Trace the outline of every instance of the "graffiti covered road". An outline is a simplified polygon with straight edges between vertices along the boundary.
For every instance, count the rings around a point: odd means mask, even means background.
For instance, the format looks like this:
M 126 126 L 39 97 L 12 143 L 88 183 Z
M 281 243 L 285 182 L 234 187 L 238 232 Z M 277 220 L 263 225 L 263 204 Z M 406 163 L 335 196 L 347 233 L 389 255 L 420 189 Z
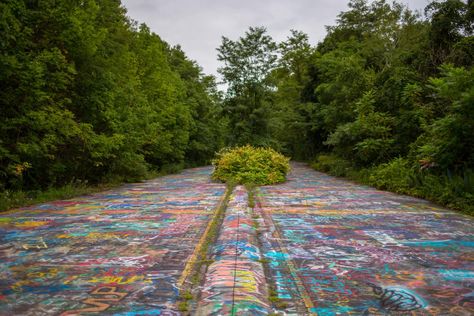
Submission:
M 205 236 L 220 205 L 227 205 L 218 236 L 210 247 L 209 266 L 201 284 L 194 285 L 194 303 L 190 305 L 190 314 L 213 315 L 250 315 L 276 313 L 283 315 L 413 315 L 474 315 L 474 220 L 470 217 L 446 210 L 422 200 L 380 191 L 315 172 L 303 164 L 295 163 L 286 183 L 258 188 L 254 209 L 248 208 L 249 198 L 244 187 L 238 186 L 230 196 L 229 202 L 224 202 L 225 185 L 209 181 L 210 167 L 189 169 L 181 173 L 85 197 L 48 203 L 0 214 L 0 315 L 179 315 L 179 290 L 192 279 L 191 271 L 201 245 L 206 244 Z
M 309 312 L 319 316 L 342 315 L 474 315 L 474 219 L 440 208 L 422 200 L 380 191 L 315 172 L 303 164 L 294 164 L 288 182 L 280 185 L 261 187 L 257 210 L 266 222 L 262 237 L 262 252 L 269 261 L 269 273 L 280 299 L 287 302 L 286 312 L 296 311 L 298 304 L 304 305 Z
M 210 168 L 188 169 L 181 173 L 138 184 L 127 185 L 119 189 L 81 198 L 38 205 L 13 212 L 0 214 L 0 315 L 82 315 L 86 314 L 141 315 L 179 315 L 176 306 L 179 285 L 184 281 L 190 261 L 212 215 L 225 191 L 225 185 L 209 182 Z

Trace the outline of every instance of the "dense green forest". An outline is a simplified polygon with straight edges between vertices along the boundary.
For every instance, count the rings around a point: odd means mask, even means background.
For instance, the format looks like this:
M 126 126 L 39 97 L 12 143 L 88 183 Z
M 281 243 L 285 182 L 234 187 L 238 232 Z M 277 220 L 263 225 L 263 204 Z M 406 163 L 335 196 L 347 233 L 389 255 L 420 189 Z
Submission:
M 198 65 L 187 58 L 179 46 L 171 47 L 145 25 L 137 25 L 126 16 L 126 12 L 119 0 L 53 0 L 29 1 L 7 0 L 0 3 L 0 80 L 2 88 L 0 92 L 1 119 L 0 124 L 0 190 L 35 190 L 64 185 L 76 181 L 86 181 L 93 183 L 116 180 L 138 180 L 151 171 L 172 170 L 180 167 L 206 163 L 223 144 L 221 111 L 218 91 L 213 77 L 203 75 Z
M 229 88 L 223 103 L 224 112 L 228 116 L 230 134 L 228 140 L 232 144 L 251 144 L 259 146 L 271 146 L 298 160 L 312 160 L 314 168 L 339 176 L 345 176 L 380 188 L 423 197 L 469 212 L 474 212 L 474 39 L 474 1 L 463 2 L 458 0 L 434 1 L 427 6 L 423 16 L 413 12 L 397 2 L 352 0 L 347 11 L 338 16 L 336 25 L 327 28 L 327 36 L 315 47 L 310 46 L 307 34 L 293 30 L 287 40 L 276 44 L 263 27 L 251 28 L 237 42 L 224 37 L 219 49 L 219 58 L 224 64 L 220 71 Z
M 237 41 L 224 37 L 217 53 L 222 65 L 219 71 L 228 90 L 223 94 L 219 91 L 214 77 L 204 75 L 196 63 L 188 59 L 179 46 L 171 47 L 145 25 L 139 25 L 128 18 L 119 0 L 53 0 L 31 1 L 6 0 L 0 3 L 0 107 L 0 190 L 6 192 L 22 190 L 43 190 L 79 181 L 92 183 L 139 180 L 156 171 L 171 171 L 186 166 L 207 164 L 217 151 L 224 146 L 247 144 L 272 147 L 297 160 L 312 161 L 315 168 L 340 176 L 344 176 L 385 189 L 420 196 L 469 212 L 474 210 L 474 1 L 447 0 L 430 2 L 422 15 L 411 11 L 401 4 L 382 0 L 351 0 L 347 11 L 339 14 L 335 25 L 327 27 L 327 36 L 316 46 L 311 45 L 305 32 L 292 30 L 286 41 L 276 43 L 263 27 L 251 27 Z

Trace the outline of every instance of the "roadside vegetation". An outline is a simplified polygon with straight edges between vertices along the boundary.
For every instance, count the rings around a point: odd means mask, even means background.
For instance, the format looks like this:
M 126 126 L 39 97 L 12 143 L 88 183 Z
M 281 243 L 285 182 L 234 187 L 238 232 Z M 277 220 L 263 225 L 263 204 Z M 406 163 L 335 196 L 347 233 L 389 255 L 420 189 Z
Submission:
M 473 169 L 474 165 L 474 1 L 447 0 L 430 2 L 423 13 L 413 12 L 399 2 L 351 0 L 347 11 L 339 14 L 335 24 L 328 27 L 326 37 L 315 46 L 310 45 L 307 34 L 293 29 L 287 40 L 279 43 L 274 42 L 264 28 L 250 28 L 242 37 L 235 41 L 223 37 L 219 58 L 224 64 L 220 71 L 229 88 L 223 102 L 223 108 L 229 119 L 230 143 L 269 146 L 297 160 L 310 161 L 316 169 L 340 176 L 345 176 L 387 190 L 423 197 L 472 215 L 474 200 Z
M 0 210 L 52 198 L 62 198 L 91 191 L 97 184 L 135 181 L 160 173 L 168 173 L 186 167 L 206 164 L 224 144 L 225 125 L 214 77 L 203 75 L 200 67 L 186 56 L 179 46 L 170 46 L 144 24 L 139 25 L 126 16 L 126 10 L 116 0 L 58 1 L 29 1 L 5 0 L 0 5 L 0 187 Z
M 0 44 L 0 185 L 1 196 L 22 201 L 21 192 L 40 192 L 79 181 L 93 185 L 102 183 L 139 180 L 152 173 L 206 164 L 224 147 L 253 146 L 257 148 L 270 148 L 296 160 L 313 162 L 315 168 L 389 190 L 423 197 L 472 214 L 474 154 L 474 1 L 451 0 L 431 1 L 423 12 L 413 12 L 401 3 L 382 0 L 350 0 L 346 11 L 339 14 L 334 25 L 328 26 L 325 38 L 314 47 L 305 33 L 293 29 L 286 40 L 276 43 L 263 27 L 251 27 L 238 39 L 223 38 L 218 48 L 219 72 L 228 90 L 220 93 L 214 78 L 203 74 L 200 67 L 186 56 L 179 46 L 171 47 L 144 24 L 139 25 L 126 16 L 126 10 L 116 0 L 60 1 L 37 2 L 8 0 L 1 3 Z M 283 181 L 279 163 L 274 175 L 260 169 L 258 158 L 238 181 L 266 184 Z M 215 178 L 234 176 L 234 169 L 216 173 Z
M 428 170 L 421 170 L 412 164 L 409 160 L 402 158 L 396 158 L 387 163 L 382 164 L 369 168 L 358 168 L 353 166 L 350 161 L 345 160 L 333 155 L 319 155 L 311 165 L 315 169 L 329 174 L 335 176 L 348 178 L 357 182 L 375 187 L 379 189 L 422 198 L 430 200 L 440 205 L 444 205 L 470 215 L 474 215 L 474 173 L 471 171 L 467 171 L 460 175 L 447 172 L 442 175 L 434 174 Z
M 84 195 L 105 190 L 111 186 L 103 184 L 99 186 L 91 186 L 81 183 L 69 183 L 71 184 L 64 185 L 58 188 L 52 188 L 41 191 L 27 191 L 27 192 L 18 190 L 14 191 L 7 190 L 0 192 L 0 211 L 2 211 L 18 207 L 42 203 L 47 201 L 71 198 L 80 195 Z

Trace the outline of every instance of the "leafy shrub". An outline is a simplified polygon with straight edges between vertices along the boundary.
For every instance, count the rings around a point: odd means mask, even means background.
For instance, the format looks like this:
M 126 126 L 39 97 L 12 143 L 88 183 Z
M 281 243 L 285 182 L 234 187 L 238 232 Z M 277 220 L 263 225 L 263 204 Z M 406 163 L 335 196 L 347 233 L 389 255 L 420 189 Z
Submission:
M 401 158 L 397 158 L 385 164 L 380 165 L 369 170 L 370 175 L 366 183 L 377 188 L 410 195 L 425 198 L 440 204 L 460 210 L 468 214 L 474 214 L 474 173 L 468 169 L 462 174 L 452 174 L 448 172 L 444 175 L 434 174 L 427 170 L 421 170 L 413 167 L 407 159 Z
M 407 159 L 401 158 L 396 158 L 389 162 L 372 168 L 368 180 L 368 184 L 372 185 L 380 189 L 384 189 L 399 193 L 414 193 L 411 189 L 416 186 L 417 178 L 414 170 Z
M 351 163 L 348 161 L 333 154 L 326 155 L 321 155 L 317 156 L 315 160 L 312 164 L 312 167 L 317 170 L 327 173 L 334 176 L 338 176 L 342 177 L 347 176 L 351 169 Z
M 394 141 L 392 137 L 392 130 L 395 119 L 388 114 L 375 111 L 375 94 L 373 90 L 369 90 L 356 104 L 356 110 L 357 116 L 353 122 L 338 125 L 334 132 L 329 135 L 325 144 L 333 147 L 334 152 L 340 156 L 360 166 L 367 166 L 384 161 L 389 157 Z
M 457 209 L 467 214 L 474 215 L 474 172 L 467 170 L 460 174 L 452 174 L 448 172 L 444 175 L 440 176 L 436 174 L 428 173 L 421 175 L 421 184 L 419 188 L 420 195 L 440 204 Z
M 435 113 L 441 113 L 434 120 L 423 126 L 425 131 L 412 146 L 418 160 L 422 160 L 443 170 L 450 169 L 461 169 L 474 166 L 474 105 L 474 68 L 467 70 L 463 68 L 455 68 L 451 65 L 444 65 L 440 68 L 442 77 L 436 78 L 431 78 L 429 88 L 433 90 L 434 94 L 433 102 L 425 107 Z
M 428 170 L 422 170 L 411 163 L 409 159 L 403 158 L 396 158 L 387 163 L 382 164 L 371 168 L 355 168 L 349 161 L 332 154 L 327 155 L 319 155 L 311 166 L 315 169 L 336 176 L 346 177 L 357 182 L 373 186 L 379 189 L 391 191 L 396 193 L 409 195 L 427 199 L 439 204 L 455 209 L 467 214 L 474 215 L 474 172 L 468 168 L 461 173 L 455 175 L 448 171 L 444 175 L 436 174 Z
M 215 168 L 212 177 L 215 180 L 235 182 L 242 184 L 268 185 L 286 181 L 286 175 L 289 170 L 289 159 L 271 148 L 256 148 L 249 145 L 245 146 L 232 148 L 226 148 L 220 151 L 212 162 Z

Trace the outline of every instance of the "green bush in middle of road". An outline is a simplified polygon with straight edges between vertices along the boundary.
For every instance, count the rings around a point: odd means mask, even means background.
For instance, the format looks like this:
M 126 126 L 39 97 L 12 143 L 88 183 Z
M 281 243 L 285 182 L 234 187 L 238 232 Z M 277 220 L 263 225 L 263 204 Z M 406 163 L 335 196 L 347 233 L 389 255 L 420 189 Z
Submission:
M 283 182 L 286 180 L 286 175 L 289 170 L 289 159 L 271 148 L 256 148 L 249 145 L 233 148 L 227 148 L 219 152 L 213 162 L 215 169 L 212 175 L 212 179 L 216 180 L 236 182 L 240 184 L 246 184 L 265 185 Z

